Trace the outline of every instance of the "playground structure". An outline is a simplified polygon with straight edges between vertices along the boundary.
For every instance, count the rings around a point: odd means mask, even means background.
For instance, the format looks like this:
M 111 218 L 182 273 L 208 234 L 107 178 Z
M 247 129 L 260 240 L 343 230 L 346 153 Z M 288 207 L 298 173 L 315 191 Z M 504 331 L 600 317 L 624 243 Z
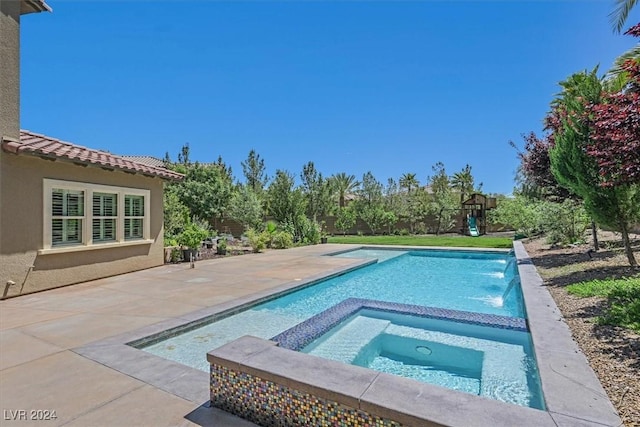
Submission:
M 461 229 L 461 234 L 469 235 L 475 237 L 486 234 L 487 228 L 487 211 L 496 207 L 496 199 L 492 197 L 487 197 L 478 193 L 474 193 L 467 200 L 462 202 L 461 210 L 463 219 Z

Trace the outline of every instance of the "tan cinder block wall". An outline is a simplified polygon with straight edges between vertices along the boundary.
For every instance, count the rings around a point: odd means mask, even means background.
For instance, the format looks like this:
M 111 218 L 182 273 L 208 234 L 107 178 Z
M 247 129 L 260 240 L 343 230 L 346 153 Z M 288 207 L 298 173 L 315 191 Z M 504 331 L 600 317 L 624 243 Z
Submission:
M 19 100 L 20 90 L 19 86 L 20 58 L 20 2 L 15 0 L 1 0 L 0 5 L 0 137 L 19 139 Z
M 4 298 L 115 275 L 156 266 L 163 264 L 163 182 L 159 179 L 130 174 L 119 171 L 109 171 L 93 166 L 86 167 L 60 161 L 45 160 L 37 157 L 4 153 L 0 159 L 0 168 L 3 178 L 0 183 L 0 298 Z M 154 243 L 150 244 L 58 254 L 37 255 L 37 251 L 43 247 L 43 178 L 56 179 L 135 188 L 149 189 L 151 193 L 150 232 Z M 7 281 L 13 281 L 16 285 L 8 286 Z

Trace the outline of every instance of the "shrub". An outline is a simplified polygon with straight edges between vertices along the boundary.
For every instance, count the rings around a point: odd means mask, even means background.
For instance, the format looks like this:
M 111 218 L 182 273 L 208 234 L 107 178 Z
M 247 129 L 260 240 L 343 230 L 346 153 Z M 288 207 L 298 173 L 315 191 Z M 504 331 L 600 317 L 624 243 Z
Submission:
M 299 221 L 300 227 L 300 232 L 303 243 L 310 244 L 319 244 L 321 237 L 321 232 L 320 225 L 316 222 L 309 219 L 305 217 L 301 217 Z
M 597 319 L 598 323 L 603 324 L 616 325 L 628 328 L 640 332 L 640 277 L 630 277 L 622 279 L 617 279 L 595 280 L 573 284 L 567 287 L 569 293 L 582 297 L 601 296 L 607 298 L 607 308 L 604 314 Z
M 272 237 L 272 247 L 276 249 L 285 249 L 289 248 L 293 246 L 293 236 L 288 232 L 284 231 L 280 231 L 275 233 Z
M 196 249 L 200 247 L 201 243 L 205 238 L 209 236 L 209 229 L 204 225 L 196 221 L 188 223 L 183 230 L 177 237 L 177 243 L 182 246 L 185 246 L 191 249 Z
M 264 226 L 264 229 L 262 233 L 265 240 L 266 247 L 269 248 L 273 247 L 273 240 L 278 228 L 276 222 L 272 221 L 267 221 Z
M 169 237 L 165 236 L 164 241 L 164 245 L 165 247 L 169 247 L 178 246 L 178 242 L 177 238 L 173 236 L 171 237 Z
M 640 280 L 636 281 L 629 281 L 627 285 L 617 287 L 609 291 L 607 295 L 607 302 L 609 307 L 606 313 L 598 319 L 599 323 L 604 324 L 618 325 L 640 332 Z
M 589 224 L 589 219 L 582 205 L 571 200 L 567 200 L 561 203 L 547 202 L 539 203 L 538 208 L 540 212 L 540 227 L 545 234 L 547 243 L 552 244 L 562 243 L 565 244 L 582 242 L 584 233 Z
M 252 248 L 254 252 L 258 253 L 266 248 L 266 234 L 257 232 L 256 230 L 251 228 L 246 231 L 246 235 L 249 241 L 249 243 Z

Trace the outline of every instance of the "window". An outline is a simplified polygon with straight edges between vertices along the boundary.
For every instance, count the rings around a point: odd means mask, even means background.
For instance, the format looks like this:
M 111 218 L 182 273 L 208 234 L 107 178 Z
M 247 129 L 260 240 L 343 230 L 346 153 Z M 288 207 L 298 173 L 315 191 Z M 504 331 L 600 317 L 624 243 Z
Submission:
M 90 249 L 130 244 L 149 243 L 150 235 L 150 218 L 149 214 L 150 198 L 150 191 L 148 190 L 90 184 L 67 181 L 44 179 L 44 204 L 45 208 L 43 253 Z
M 116 241 L 117 203 L 117 194 L 102 193 L 94 192 L 93 195 L 93 221 L 92 226 L 93 242 L 108 241 Z
M 84 192 L 57 188 L 52 189 L 51 201 L 52 207 L 51 212 L 52 244 L 53 246 L 82 243 L 82 233 L 84 214 Z
M 125 239 L 127 240 L 143 238 L 144 212 L 144 196 L 139 196 L 125 195 L 125 216 L 124 221 Z

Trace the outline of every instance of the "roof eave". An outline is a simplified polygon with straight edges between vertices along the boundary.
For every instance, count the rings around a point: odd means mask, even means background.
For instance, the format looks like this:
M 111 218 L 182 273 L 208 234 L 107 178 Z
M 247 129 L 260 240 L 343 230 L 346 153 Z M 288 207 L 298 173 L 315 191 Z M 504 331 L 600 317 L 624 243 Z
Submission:
M 72 159 L 61 156 L 54 155 L 37 150 L 25 149 L 21 149 L 21 144 L 11 139 L 4 138 L 1 140 L 2 150 L 15 155 L 28 155 L 48 160 L 59 161 L 70 163 L 80 166 L 85 166 L 100 167 L 106 170 L 105 165 L 77 159 Z M 120 171 L 133 174 L 137 174 L 148 177 L 156 177 L 168 181 L 181 181 L 184 179 L 184 175 L 172 171 L 166 174 L 143 172 L 123 167 L 111 167 L 108 169 L 115 171 Z
M 52 11 L 51 7 L 46 4 L 44 0 L 21 0 L 20 5 L 20 13 L 21 15 L 33 13 L 46 12 L 50 12 Z

